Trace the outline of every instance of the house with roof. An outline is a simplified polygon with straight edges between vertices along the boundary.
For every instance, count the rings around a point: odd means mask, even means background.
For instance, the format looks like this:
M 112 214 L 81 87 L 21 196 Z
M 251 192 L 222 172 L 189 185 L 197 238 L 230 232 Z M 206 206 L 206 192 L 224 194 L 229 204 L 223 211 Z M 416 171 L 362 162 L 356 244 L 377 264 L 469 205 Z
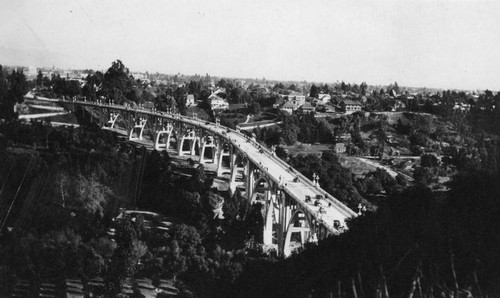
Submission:
M 398 99 L 398 101 L 397 99 L 391 109 L 392 112 L 405 110 L 406 108 L 406 106 L 404 102 Z
M 329 94 L 323 93 L 319 93 L 318 95 L 317 104 L 323 105 L 329 103 L 331 99 L 331 96 Z
M 296 91 L 292 92 L 287 96 L 287 100 L 296 102 L 296 105 L 301 106 L 305 103 L 306 96 L 298 92 L 294 92 Z
M 337 143 L 334 145 L 334 149 L 335 153 L 340 154 L 347 152 L 346 151 L 346 147 L 344 143 Z
M 292 114 L 298 108 L 293 102 L 287 101 L 280 107 L 280 110 L 285 112 L 289 114 Z
M 209 96 L 208 100 L 212 111 L 217 110 L 227 110 L 229 107 L 229 103 L 226 101 L 225 96 L 225 89 L 223 88 L 219 88 Z
M 359 111 L 361 111 L 362 106 L 360 102 L 348 99 L 345 99 L 341 101 L 340 106 L 341 110 L 346 113 L 353 113 Z
M 195 102 L 195 98 L 193 94 L 188 94 L 186 100 L 186 106 L 188 107 L 195 106 L 198 104 Z
M 301 113 L 304 114 L 315 113 L 315 109 L 316 110 L 314 106 L 312 106 L 310 102 L 306 102 L 297 110 Z
M 217 110 L 225 110 L 229 109 L 229 105 L 227 101 L 225 99 L 218 97 L 214 97 L 210 99 L 210 103 L 211 109 L 212 111 Z

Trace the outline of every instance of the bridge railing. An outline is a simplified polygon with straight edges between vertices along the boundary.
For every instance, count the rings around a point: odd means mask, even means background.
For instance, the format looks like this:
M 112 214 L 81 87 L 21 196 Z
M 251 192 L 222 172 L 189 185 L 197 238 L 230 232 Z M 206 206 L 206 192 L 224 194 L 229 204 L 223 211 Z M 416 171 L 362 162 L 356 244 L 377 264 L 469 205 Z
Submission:
M 320 187 L 315 185 L 314 183 L 301 173 L 296 170 L 274 154 L 266 147 L 262 147 L 267 154 L 284 168 L 287 170 L 291 169 L 294 171 L 291 173 L 299 177 L 301 181 L 308 185 L 312 188 L 317 192 L 325 197 L 325 199 L 336 205 L 338 207 L 345 213 L 349 216 L 356 216 L 356 213 L 342 203 Z M 258 142 L 251 140 L 258 145 L 260 145 Z
M 258 142 L 251 139 L 251 142 L 256 146 L 260 147 L 269 157 L 282 166 L 285 170 L 289 171 L 289 168 L 293 170 L 292 174 L 298 176 L 302 182 L 311 187 L 314 191 L 316 193 L 323 196 L 328 202 L 330 202 L 337 207 L 337 209 L 347 217 L 355 217 L 358 215 L 345 205 L 339 201 L 323 189 L 321 187 L 317 186 L 305 176 L 296 170 L 278 157 L 270 151 L 267 147 L 263 146 Z M 292 195 L 296 197 L 298 201 L 305 207 L 309 209 L 309 205 L 308 207 L 307 204 L 303 204 L 306 198 L 300 198 L 295 195 Z M 242 137 L 246 137 L 242 133 L 230 128 L 226 128 L 234 133 L 238 134 Z M 332 229 L 337 231 L 339 230 L 333 227 L 333 223 L 323 223 L 327 225 Z M 279 183 L 279 181 L 270 177 L 277 183 Z

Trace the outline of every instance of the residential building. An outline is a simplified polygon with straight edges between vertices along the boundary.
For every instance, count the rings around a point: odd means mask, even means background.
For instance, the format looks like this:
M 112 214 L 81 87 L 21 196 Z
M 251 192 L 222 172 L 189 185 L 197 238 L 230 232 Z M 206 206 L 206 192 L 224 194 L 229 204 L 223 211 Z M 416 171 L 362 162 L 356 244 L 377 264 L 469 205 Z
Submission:
M 311 103 L 307 102 L 305 102 L 299 109 L 300 112 L 304 114 L 313 113 L 315 113 L 315 107 L 312 106 Z
M 38 72 L 36 67 L 35 67 L 30 66 L 25 69 L 23 69 L 23 72 L 27 78 L 34 78 L 36 77 Z
M 351 141 L 351 134 L 349 133 L 344 133 L 340 135 L 339 140 L 344 141 L 342 142 L 347 142 Z
M 193 94 L 188 94 L 186 100 L 186 106 L 188 107 L 192 106 L 196 106 L 197 105 L 195 101 L 195 98 Z
M 396 100 L 393 107 L 392 107 L 391 111 L 395 112 L 396 111 L 401 111 L 406 109 L 406 107 L 405 103 L 400 100 Z
M 208 99 L 212 110 L 226 110 L 229 108 L 229 104 L 223 96 L 223 93 L 225 96 L 225 89 L 223 88 L 219 88 L 211 94 Z
M 321 105 L 323 105 L 329 103 L 331 99 L 331 96 L 329 94 L 319 93 L 318 95 L 318 99 L 317 103 Z
M 346 113 L 351 113 L 356 112 L 361 110 L 361 103 L 358 101 L 351 100 L 347 99 L 344 99 L 340 104 L 341 109 Z
M 305 103 L 306 96 L 298 92 L 293 92 L 289 94 L 287 98 L 289 100 L 287 101 L 292 101 L 296 102 L 296 106 L 297 104 L 299 108 L 301 106 Z
M 211 110 L 226 110 L 229 108 L 229 104 L 228 103 L 225 99 L 218 97 L 214 97 L 210 99 L 210 102 Z
M 346 151 L 346 147 L 344 143 L 337 143 L 334 145 L 334 149 L 335 153 L 340 154 L 347 152 Z
M 289 113 L 287 114 L 292 114 L 298 107 L 293 103 L 289 101 L 288 101 L 281 106 L 280 110 Z

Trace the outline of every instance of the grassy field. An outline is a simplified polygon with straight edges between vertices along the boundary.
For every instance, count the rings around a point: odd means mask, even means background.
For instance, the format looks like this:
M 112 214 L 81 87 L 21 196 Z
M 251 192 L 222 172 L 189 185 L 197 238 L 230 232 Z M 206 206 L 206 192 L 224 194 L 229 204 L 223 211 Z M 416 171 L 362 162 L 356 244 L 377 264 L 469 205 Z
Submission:
M 313 144 L 300 143 L 290 146 L 284 146 L 284 148 L 288 151 L 290 155 L 295 156 L 299 154 L 315 154 L 319 156 L 321 155 L 323 151 L 331 150 L 330 149 L 331 145 L 319 144 Z

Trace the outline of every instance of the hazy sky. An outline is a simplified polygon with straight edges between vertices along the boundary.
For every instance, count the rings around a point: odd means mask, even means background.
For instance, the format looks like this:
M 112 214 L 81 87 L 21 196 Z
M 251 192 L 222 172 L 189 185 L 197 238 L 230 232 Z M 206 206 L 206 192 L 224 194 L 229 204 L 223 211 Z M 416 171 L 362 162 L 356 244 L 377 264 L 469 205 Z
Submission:
M 238 1 L 143 0 L 139 1 L 119 0 L 0 0 L 0 64 L 29 64 L 33 66 L 52 66 L 82 68 L 107 69 L 115 59 L 120 59 L 132 70 L 169 73 L 202 74 L 207 73 L 220 76 L 332 82 L 339 80 L 359 83 L 364 80 L 369 84 L 387 84 L 397 81 L 400 85 L 472 89 L 479 88 L 500 89 L 500 2 L 472 1 L 300 1 L 296 0 L 280 1 L 266 0 Z

